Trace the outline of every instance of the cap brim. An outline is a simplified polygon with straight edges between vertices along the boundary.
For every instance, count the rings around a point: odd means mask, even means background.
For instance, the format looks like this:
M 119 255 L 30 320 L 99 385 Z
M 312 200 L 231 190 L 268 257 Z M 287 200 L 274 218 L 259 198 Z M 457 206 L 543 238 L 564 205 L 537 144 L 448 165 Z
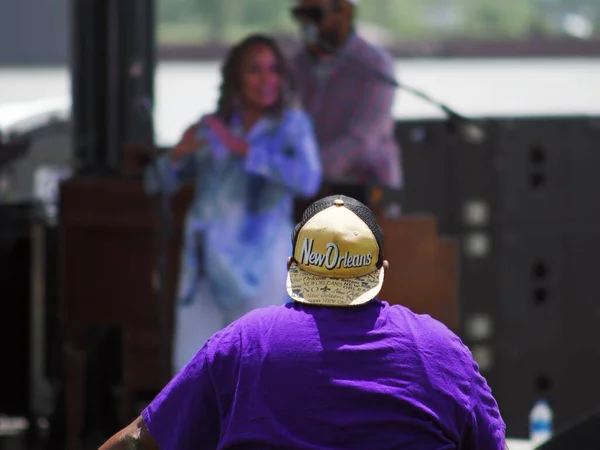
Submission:
M 302 270 L 295 261 L 289 268 L 286 286 L 288 295 L 295 301 L 310 304 L 332 306 L 352 306 L 364 304 L 375 298 L 381 290 L 384 278 L 384 271 L 383 267 L 361 277 L 355 278 L 337 278 L 317 276 Z

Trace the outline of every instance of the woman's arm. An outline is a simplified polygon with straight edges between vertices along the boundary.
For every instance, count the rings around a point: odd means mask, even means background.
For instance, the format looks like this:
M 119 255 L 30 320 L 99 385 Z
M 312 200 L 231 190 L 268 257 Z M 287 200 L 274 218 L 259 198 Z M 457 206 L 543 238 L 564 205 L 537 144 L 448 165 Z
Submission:
M 145 170 L 144 177 L 144 183 L 145 189 L 148 194 L 157 194 L 161 188 L 165 189 L 169 195 L 176 191 L 184 184 L 194 179 L 197 175 L 196 158 L 195 153 L 204 146 L 206 140 L 198 139 L 199 125 L 197 124 L 188 128 L 180 141 L 177 145 L 168 155 L 164 155 L 158 158 L 156 164 L 149 167 Z
M 272 181 L 283 185 L 298 195 L 305 197 L 313 197 L 320 189 L 322 178 L 322 167 L 318 148 L 311 120 L 302 110 L 292 110 L 287 112 L 271 145 L 249 146 L 246 158 L 246 170 L 251 173 L 263 176 Z

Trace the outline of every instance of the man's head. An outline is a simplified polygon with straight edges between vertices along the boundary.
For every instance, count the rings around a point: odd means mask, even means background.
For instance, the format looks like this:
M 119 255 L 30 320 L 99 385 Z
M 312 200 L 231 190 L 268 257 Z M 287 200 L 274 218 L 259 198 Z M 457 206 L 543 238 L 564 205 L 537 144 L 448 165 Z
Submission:
M 305 43 L 309 49 L 314 50 L 327 51 L 336 49 L 345 42 L 351 30 L 354 16 L 354 7 L 360 0 L 297 0 L 292 10 L 292 15 L 299 23 L 302 29 L 302 35 Z
M 353 306 L 363 304 L 375 298 L 381 289 L 388 264 L 383 258 L 383 233 L 376 220 L 374 213 L 363 204 L 352 198 L 340 195 L 335 195 L 318 200 L 307 208 L 303 214 L 301 222 L 296 225 L 292 235 L 293 255 L 288 261 L 287 293 L 292 299 L 299 302 L 318 305 L 341 306 Z

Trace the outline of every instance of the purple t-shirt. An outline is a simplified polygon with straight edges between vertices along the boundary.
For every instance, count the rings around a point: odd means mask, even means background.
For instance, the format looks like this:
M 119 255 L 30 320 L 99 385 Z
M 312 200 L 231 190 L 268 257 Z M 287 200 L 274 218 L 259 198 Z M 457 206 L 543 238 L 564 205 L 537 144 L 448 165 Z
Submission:
M 450 330 L 429 316 L 417 315 L 405 308 L 376 300 L 362 306 L 343 308 L 320 307 L 295 303 L 255 310 L 214 335 L 187 366 L 165 388 L 142 413 L 147 428 L 162 450 L 269 449 L 309 450 L 314 449 L 364 450 L 379 449 L 443 450 L 450 449 L 504 450 L 505 427 L 496 403 L 470 352 Z

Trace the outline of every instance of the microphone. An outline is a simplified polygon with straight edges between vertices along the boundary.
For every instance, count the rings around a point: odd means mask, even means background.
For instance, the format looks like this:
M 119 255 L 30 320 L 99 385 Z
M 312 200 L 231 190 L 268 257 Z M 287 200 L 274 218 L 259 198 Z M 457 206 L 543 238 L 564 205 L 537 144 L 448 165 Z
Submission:
M 381 81 L 403 90 L 419 98 L 441 110 L 447 116 L 449 123 L 449 127 L 451 131 L 458 131 L 462 138 L 472 144 L 478 145 L 483 143 L 487 138 L 487 133 L 483 127 L 475 123 L 475 121 L 460 114 L 446 104 L 434 99 L 422 91 L 406 84 L 398 82 L 395 78 L 368 65 L 351 53 L 346 53 L 343 55 L 356 63 L 358 67 L 366 71 L 377 78 Z M 333 54 L 337 51 L 332 45 L 322 39 L 318 39 L 316 43 L 318 48 L 327 54 Z

